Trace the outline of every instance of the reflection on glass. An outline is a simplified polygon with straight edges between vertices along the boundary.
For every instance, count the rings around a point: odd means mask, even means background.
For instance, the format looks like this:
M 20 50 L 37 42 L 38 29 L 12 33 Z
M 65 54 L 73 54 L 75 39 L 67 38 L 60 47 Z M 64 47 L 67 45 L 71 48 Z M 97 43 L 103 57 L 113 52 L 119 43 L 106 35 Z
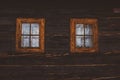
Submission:
M 84 35 L 84 28 L 83 24 L 76 24 L 76 35 Z
M 39 34 L 39 24 L 37 23 L 32 23 L 31 26 L 31 34 Z
M 85 36 L 85 47 L 92 47 L 92 37 L 90 36 Z
M 84 47 L 84 37 L 82 36 L 76 36 L 76 47 Z
M 39 47 L 39 36 L 31 36 L 31 47 Z
M 85 35 L 92 35 L 92 26 L 90 25 L 86 25 L 85 30 Z
M 29 36 L 22 36 L 21 41 L 21 47 L 29 47 Z
M 30 32 L 30 24 L 28 23 L 22 23 L 22 34 L 29 34 Z

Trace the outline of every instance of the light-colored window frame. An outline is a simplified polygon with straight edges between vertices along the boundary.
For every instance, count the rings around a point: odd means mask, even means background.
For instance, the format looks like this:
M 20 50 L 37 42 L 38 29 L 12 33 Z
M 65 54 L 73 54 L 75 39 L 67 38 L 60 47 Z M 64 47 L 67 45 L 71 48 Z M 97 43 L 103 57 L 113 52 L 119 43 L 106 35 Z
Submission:
M 17 18 L 16 23 L 16 51 L 19 52 L 37 52 L 44 53 L 44 42 L 45 28 L 45 19 L 43 18 L 38 19 L 34 18 Z M 21 47 L 21 28 L 22 30 L 21 26 L 22 28 L 21 24 L 24 23 L 37 23 L 40 25 L 40 29 L 39 33 L 40 31 L 39 36 L 39 47 L 36 48 L 32 47 L 27 48 Z
M 97 19 L 86 18 L 82 18 L 76 19 L 78 18 L 74 18 L 70 19 L 70 49 L 71 53 L 91 53 L 98 52 L 98 30 Z M 89 24 L 93 25 L 92 28 L 93 33 L 92 31 L 93 35 L 93 39 L 92 37 L 93 41 L 92 39 L 93 43 L 93 47 L 90 48 L 82 47 L 83 48 L 79 47 L 81 48 L 76 47 L 76 40 L 75 35 L 76 37 L 75 25 L 78 24 Z

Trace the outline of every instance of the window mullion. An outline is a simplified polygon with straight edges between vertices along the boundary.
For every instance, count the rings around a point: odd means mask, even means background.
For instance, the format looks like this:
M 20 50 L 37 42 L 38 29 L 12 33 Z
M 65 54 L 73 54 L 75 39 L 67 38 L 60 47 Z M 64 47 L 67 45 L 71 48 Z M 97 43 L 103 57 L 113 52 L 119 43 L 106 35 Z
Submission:
M 84 48 L 85 46 L 85 30 L 86 24 L 84 24 L 84 37 L 83 35 L 84 43 Z
M 29 47 L 31 47 L 31 22 L 30 24 L 30 30 L 29 41 Z

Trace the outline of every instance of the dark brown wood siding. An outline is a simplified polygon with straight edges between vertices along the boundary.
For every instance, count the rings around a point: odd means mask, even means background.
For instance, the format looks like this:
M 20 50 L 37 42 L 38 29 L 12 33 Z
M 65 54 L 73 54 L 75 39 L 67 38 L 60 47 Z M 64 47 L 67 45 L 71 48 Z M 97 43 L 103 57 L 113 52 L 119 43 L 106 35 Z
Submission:
M 39 0 L 39 2 L 35 0 L 13 0 L 6 1 L 4 0 L 5 1 L 0 1 L 0 80 L 107 80 L 120 80 L 120 25 L 120 15 L 119 11 L 115 12 L 114 13 L 114 8 L 119 8 L 120 2 L 119 4 L 119 0 L 93 0 L 62 0 Z M 15 49 L 16 41 L 16 19 L 19 18 L 44 18 L 45 20 L 45 55 L 41 54 L 31 53 L 33 54 L 25 53 L 26 54 L 20 53 L 16 53 L 16 47 Z M 98 39 L 99 52 L 95 54 L 75 54 L 71 55 L 70 50 L 70 19 L 72 18 L 96 18 L 98 21 L 98 30 L 99 34 Z
M 44 18 L 46 23 L 45 24 L 45 54 L 69 54 L 70 52 L 70 19 L 73 18 L 94 18 L 98 19 L 98 23 L 99 41 L 98 46 L 99 44 L 99 52 L 100 54 L 119 53 L 120 51 L 120 47 L 119 49 L 120 43 L 120 22 L 119 24 L 120 19 L 119 15 L 114 13 L 113 12 L 113 8 L 107 9 L 99 9 L 101 8 L 95 9 L 91 9 L 87 8 L 83 9 L 52 9 L 26 8 L 2 8 L 0 11 L 0 54 L 16 54 L 15 43 L 16 39 L 15 35 L 16 31 L 16 19 L 20 17 L 21 18 Z

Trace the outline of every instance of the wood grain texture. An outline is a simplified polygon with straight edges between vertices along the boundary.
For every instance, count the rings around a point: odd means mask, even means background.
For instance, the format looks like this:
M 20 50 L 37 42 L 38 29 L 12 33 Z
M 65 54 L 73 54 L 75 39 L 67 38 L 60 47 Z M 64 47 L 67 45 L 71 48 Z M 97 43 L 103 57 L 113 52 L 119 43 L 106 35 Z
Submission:
M 88 9 L 80 9 L 82 10 L 76 9 L 42 9 L 36 8 L 38 9 L 32 8 L 19 8 L 15 7 L 17 8 L 3 8 L 0 12 L 0 37 L 1 35 L 0 42 L 1 46 L 0 47 L 0 54 L 6 53 L 7 54 L 16 54 L 15 51 L 16 51 L 15 46 L 15 42 L 16 24 L 16 20 L 18 17 L 31 18 L 45 18 L 46 23 L 45 24 L 45 53 L 48 54 L 55 54 L 62 55 L 68 53 L 70 53 L 70 19 L 73 18 L 94 18 L 98 19 L 98 31 L 99 35 L 98 36 L 99 40 L 98 41 L 99 49 L 99 53 L 102 54 L 109 52 L 113 53 L 117 52 L 117 54 L 120 50 L 119 45 L 119 37 L 120 27 L 119 20 L 120 22 L 119 15 L 112 13 L 112 8 L 107 10 L 97 9 L 92 9 L 94 10 Z M 110 17 L 114 17 L 115 18 L 110 18 Z
M 17 2 L 11 0 L 7 1 L 3 0 L 5 1 L 0 1 L 0 80 L 120 80 L 120 18 L 120 14 L 114 13 L 113 10 L 114 8 L 119 7 L 119 0 L 115 1 L 115 0 L 104 1 L 98 0 L 95 1 L 87 0 L 80 1 L 82 0 L 75 1 L 71 0 L 68 1 L 64 0 L 63 1 L 59 0 L 49 0 L 39 1 L 41 2 L 36 1 L 28 0 L 30 1 L 22 0 L 17 0 Z M 16 53 L 16 19 L 20 17 L 21 18 L 44 18 L 45 20 L 45 37 L 44 54 L 34 53 L 35 52 L 29 53 Z M 94 18 L 98 20 L 98 44 L 99 52 L 95 54 L 90 54 L 86 53 L 82 54 L 71 54 L 70 49 L 70 19 L 72 18 Z

